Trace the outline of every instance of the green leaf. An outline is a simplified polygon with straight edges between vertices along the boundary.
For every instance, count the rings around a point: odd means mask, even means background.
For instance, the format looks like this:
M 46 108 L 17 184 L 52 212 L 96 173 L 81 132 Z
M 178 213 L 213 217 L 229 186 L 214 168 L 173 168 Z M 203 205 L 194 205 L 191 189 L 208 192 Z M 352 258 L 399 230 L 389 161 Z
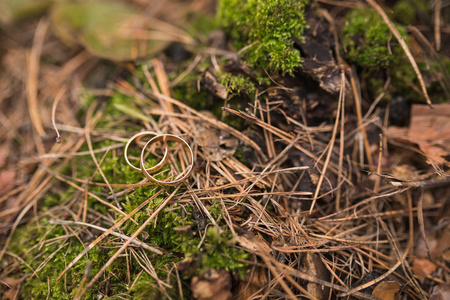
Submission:
M 142 120 L 146 122 L 150 122 L 151 120 L 139 110 L 136 108 L 126 104 L 120 103 L 114 103 L 114 108 L 132 117 Z
M 0 23 L 7 24 L 30 17 L 40 14 L 46 10 L 50 3 L 50 0 L 0 0 Z
M 63 41 L 72 47 L 77 43 L 81 43 L 88 51 L 97 56 L 117 61 L 128 60 L 132 60 L 154 54 L 165 48 L 170 42 L 163 40 L 164 33 L 157 29 L 152 27 L 148 18 L 138 12 L 133 6 L 118 1 L 96 0 L 92 1 L 74 2 L 57 2 L 53 5 L 51 17 L 53 22 L 54 30 Z

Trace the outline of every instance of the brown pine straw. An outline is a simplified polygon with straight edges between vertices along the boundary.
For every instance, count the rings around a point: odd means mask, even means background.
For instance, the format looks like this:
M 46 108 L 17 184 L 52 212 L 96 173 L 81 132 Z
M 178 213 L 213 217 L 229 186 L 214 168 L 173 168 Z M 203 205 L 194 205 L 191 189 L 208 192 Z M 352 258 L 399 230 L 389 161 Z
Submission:
M 0 212 L 0 219 L 7 220 L 12 217 L 16 217 L 9 234 L 0 252 L 0 259 L 2 259 L 17 227 L 25 216 L 28 211 L 33 207 L 41 196 L 50 189 L 51 185 L 49 183 L 53 176 L 49 175 L 44 178 L 45 171 L 38 169 L 32 177 L 28 186 L 24 191 L 20 193 L 16 199 L 16 206 L 10 209 L 4 210 Z M 61 148 L 62 151 L 66 151 L 70 149 L 79 149 L 83 142 L 73 143 L 70 142 L 60 147 L 58 144 L 53 147 L 57 149 Z M 54 163 L 55 159 L 47 159 L 42 162 L 42 166 L 49 166 Z M 66 163 L 70 160 L 67 158 L 55 169 L 58 171 L 62 169 Z M 16 215 L 20 210 L 20 214 L 16 216 Z
M 309 213 L 311 214 L 313 210 L 319 194 L 325 175 L 327 169 L 329 164 L 337 132 L 337 130 L 340 118 L 341 108 L 345 103 L 345 74 L 343 70 L 341 70 L 341 88 L 339 96 L 336 118 L 330 141 L 328 147 L 328 152 L 319 178 L 313 198 L 313 201 L 310 208 Z
M 254 123 L 254 124 L 266 129 L 276 135 L 284 141 L 289 144 L 295 139 L 292 135 L 290 135 L 281 129 L 271 126 L 255 117 L 241 111 L 237 111 L 231 108 L 223 107 L 222 109 L 226 111 L 236 115 Z M 313 159 L 319 164 L 325 164 L 317 156 L 297 143 L 293 143 L 293 147 L 294 147 Z M 338 168 L 333 164 L 329 161 L 328 170 L 338 175 Z M 349 184 L 352 185 L 351 181 L 347 177 L 341 178 Z
M 358 120 L 358 124 L 361 131 L 362 139 L 364 146 L 364 152 L 365 152 L 369 167 L 369 170 L 374 171 L 373 159 L 372 156 L 366 130 L 363 124 L 363 120 L 361 108 L 361 98 L 360 93 L 359 84 L 356 83 L 357 79 L 355 68 L 351 68 L 350 79 L 351 84 L 355 102 L 355 106 Z M 360 162 L 362 168 L 363 168 L 364 162 L 362 158 Z M 360 150 L 362 156 L 363 156 L 361 148 Z
M 131 218 L 134 214 L 140 210 L 158 196 L 165 190 L 163 188 L 157 192 L 151 197 L 142 203 L 131 212 L 123 217 L 121 220 L 116 223 L 91 243 L 72 261 L 58 277 L 57 280 L 58 281 L 64 276 L 67 271 L 89 251 L 96 245 L 106 237 L 114 230 L 120 226 L 126 221 Z M 135 238 L 131 237 L 130 242 Z
M 44 166 L 40 167 L 45 170 L 61 181 L 66 183 L 71 186 L 80 191 L 85 191 L 85 189 L 84 188 L 79 186 L 67 179 L 66 179 L 55 172 L 51 171 L 51 170 Z M 87 191 L 86 193 L 104 205 L 116 211 L 120 214 L 121 214 L 125 217 L 128 215 L 125 213 L 119 208 L 111 204 L 92 193 Z M 138 223 L 134 219 L 130 219 L 136 224 Z
M 442 4 L 442 0 L 435 0 L 434 3 L 434 34 L 436 46 L 436 51 L 440 52 L 441 46 L 441 14 Z
M 216 128 L 224 130 L 232 134 L 238 138 L 244 141 L 249 145 L 256 150 L 259 155 L 265 160 L 267 160 L 266 155 L 262 151 L 260 147 L 252 140 L 248 137 L 239 131 L 224 123 L 212 118 L 197 112 L 191 108 L 187 105 L 175 99 L 166 96 L 156 92 L 150 93 L 168 102 L 175 104 L 179 107 L 186 110 L 186 112 L 192 113 L 192 114 L 197 116 L 204 121 L 209 123 Z
M 112 231 L 109 233 L 111 234 L 126 240 L 130 240 L 135 245 L 142 248 L 157 254 L 161 255 L 164 253 L 158 249 L 148 245 L 137 239 L 131 240 L 131 239 L 131 238 L 122 234 Z M 59 220 L 50 220 L 51 225 L 52 224 L 65 225 L 78 225 L 90 227 L 101 231 L 106 232 L 111 229 L 106 229 L 102 227 L 87 223 L 83 222 L 78 222 Z
M 61 136 L 57 128 L 56 123 L 56 110 L 59 102 L 63 96 L 66 91 L 64 90 L 66 89 L 60 89 L 56 95 L 52 106 L 52 124 L 55 130 L 56 134 L 56 141 L 58 144 L 61 143 Z
M 162 251 L 136 239 L 152 221 L 159 222 L 158 217 L 164 207 L 174 202 L 183 208 L 188 205 L 195 208 L 213 226 L 231 232 L 236 243 L 230 246 L 244 249 L 254 256 L 245 264 L 261 269 L 269 278 L 254 290 L 252 298 L 318 299 L 307 286 L 320 285 L 330 290 L 322 297 L 351 296 L 362 299 L 376 299 L 362 290 L 392 278 L 404 285 L 400 293 L 412 299 L 427 299 L 433 285 L 443 284 L 450 271 L 446 265 L 428 249 L 430 261 L 437 266 L 437 272 L 424 276 L 430 281 L 430 288 L 420 283 L 411 265 L 418 240 L 434 238 L 428 233 L 443 229 L 445 223 L 429 228 L 425 226 L 439 218 L 444 205 L 439 199 L 428 205 L 424 196 L 416 193 L 417 189 L 441 188 L 449 183 L 449 177 L 440 178 L 427 173 L 427 177 L 399 179 L 388 173 L 393 170 L 381 163 L 390 139 L 384 134 L 374 141 L 379 144 L 378 161 L 373 163 L 375 182 L 358 169 L 359 163 L 347 155 L 355 133 L 365 130 L 377 117 L 376 101 L 366 113 L 361 106 L 355 110 L 360 116 L 352 116 L 345 107 L 344 90 L 340 96 L 335 120 L 313 128 L 290 116 L 280 104 L 291 99 L 270 102 L 265 91 L 257 94 L 252 111 L 239 111 L 230 104 L 223 111 L 252 123 L 251 128 L 264 138 L 261 142 L 211 116 L 190 107 L 181 99 L 174 99 L 170 90 L 211 54 L 221 58 L 230 57 L 230 52 L 202 48 L 190 67 L 170 83 L 163 55 L 152 61 L 142 70 L 150 87 L 134 86 L 122 79 L 117 80 L 107 89 L 86 91 L 94 95 L 109 96 L 120 92 L 135 98 L 132 104 L 148 117 L 141 120 L 125 114 L 108 125 L 97 126 L 102 109 L 91 107 L 86 117 L 86 126 L 79 125 L 77 119 L 67 103 L 70 95 L 78 97 L 66 80 L 81 77 L 92 68 L 88 52 L 81 52 L 54 72 L 35 77 L 38 82 L 26 81 L 29 94 L 37 86 L 36 94 L 54 100 L 50 115 L 50 105 L 39 107 L 41 123 L 49 124 L 51 114 L 54 127 L 65 136 L 61 144 L 44 145 L 43 141 L 30 139 L 32 150 L 20 158 L 20 165 L 41 164 L 33 173 L 26 173 L 27 181 L 0 197 L 2 205 L 12 198 L 15 204 L 0 212 L 4 232 L 10 230 L 0 255 L 15 270 L 25 260 L 7 251 L 13 235 L 19 225 L 29 220 L 28 225 L 39 229 L 44 237 L 33 249 L 41 249 L 42 253 L 47 245 L 58 245 L 55 252 L 40 257 L 39 268 L 23 267 L 22 272 L 40 276 L 39 271 L 70 246 L 69 238 L 84 245 L 85 249 L 61 271 L 58 280 L 66 279 L 67 272 L 95 247 L 105 245 L 109 235 L 115 234 L 127 220 L 137 223 L 133 218 L 136 213 L 144 210 L 155 197 L 164 197 L 163 203 L 132 236 L 119 235 L 109 246 L 116 247 L 116 252 L 91 280 L 89 265 L 76 294 L 75 299 L 81 299 L 88 289 L 95 289 L 103 277 L 114 276 L 106 270 L 120 255 L 124 255 L 128 265 L 137 261 L 140 275 L 146 273 L 154 279 L 161 294 L 168 296 L 169 278 L 159 278 L 151 260 L 142 249 L 153 250 L 153 255 L 161 255 Z M 161 189 L 128 214 L 113 204 L 140 187 L 154 188 L 145 179 L 129 184 L 106 180 L 106 173 L 96 182 L 93 175 L 100 172 L 103 160 L 108 155 L 119 156 L 131 130 L 138 131 L 144 128 L 162 133 L 178 133 L 188 140 L 197 158 L 198 165 L 186 183 L 169 195 Z M 225 134 L 257 154 L 254 162 L 245 164 L 232 156 L 225 156 L 216 161 L 211 160 L 197 140 L 199 129 L 211 129 L 215 135 Z M 50 191 L 58 192 L 68 187 L 76 192 L 74 196 L 46 212 L 37 210 L 42 198 Z M 96 165 L 90 175 L 63 172 L 62 168 L 71 164 L 75 156 L 89 159 Z M 53 226 L 62 226 L 67 234 L 51 239 L 45 239 L 46 228 L 41 225 L 43 217 L 52 219 Z M 302 271 L 302 264 L 313 256 L 323 267 L 327 275 Z M 91 242 L 81 239 L 87 228 L 99 223 L 103 232 Z M 178 287 L 170 280 L 171 288 L 183 293 L 178 267 L 170 265 L 170 279 L 177 278 Z M 103 216 L 88 206 L 88 198 L 112 210 Z M 32 52 L 39 64 L 39 49 L 46 40 L 39 41 L 40 33 L 36 29 Z M 299 153 L 309 159 L 316 168 L 305 167 L 300 160 L 294 167 L 291 156 Z M 222 209 L 221 220 L 214 219 L 207 208 L 216 200 Z M 376 272 L 382 275 L 361 286 L 356 283 L 369 272 Z M 357 2 L 325 0 L 320 2 L 347 6 L 362 6 Z M 304 185 L 308 175 L 317 170 L 318 180 L 308 187 Z M 37 74 L 46 73 L 42 64 L 29 65 L 30 70 Z M 131 281 L 132 269 L 126 268 L 126 284 L 131 289 L 136 283 Z M 111 147 L 95 148 L 95 143 L 104 140 L 112 141 Z M 390 164 L 396 164 L 395 149 L 389 144 Z M 367 163 L 371 157 L 365 136 L 362 154 L 367 156 Z M 12 128 L 19 143 L 28 138 Z M 181 168 L 186 165 L 185 157 L 178 152 Z M 105 193 L 97 194 L 91 187 L 104 187 Z M 274 76 L 275 89 L 285 90 Z M 346 128 L 353 118 L 357 128 Z M 239 280 L 234 283 L 249 286 L 250 282 Z M 328 182 L 331 188 L 328 192 L 322 191 Z M 138 71 L 132 66 L 126 66 L 131 73 Z M 33 121 L 28 128 L 38 131 Z M 24 101 L 31 113 L 33 105 Z M 410 229 L 402 230 L 399 221 Z M 305 149 L 304 143 L 309 143 L 312 149 Z M 88 147 L 90 151 L 80 151 L 81 147 Z M 388 112 L 383 125 L 387 126 Z M 407 145 L 405 152 L 414 147 Z M 97 160 L 98 154 L 104 158 Z
M 35 129 L 39 136 L 43 136 L 45 133 L 42 123 L 39 110 L 38 95 L 39 70 L 40 66 L 40 58 L 45 37 L 47 31 L 50 24 L 49 20 L 42 18 L 37 26 L 33 42 L 33 46 L 27 56 L 27 64 L 28 68 L 27 73 L 27 94 L 28 108 L 31 119 Z

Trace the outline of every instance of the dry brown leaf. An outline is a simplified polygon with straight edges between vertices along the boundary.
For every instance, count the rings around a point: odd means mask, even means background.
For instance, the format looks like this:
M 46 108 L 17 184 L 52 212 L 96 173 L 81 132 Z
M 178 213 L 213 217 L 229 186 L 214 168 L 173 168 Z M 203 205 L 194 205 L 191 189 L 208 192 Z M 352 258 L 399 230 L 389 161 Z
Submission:
M 252 253 L 256 253 L 261 249 L 263 249 L 266 254 L 269 254 L 273 251 L 264 239 L 260 234 L 253 235 L 249 234 L 245 234 L 247 235 L 236 236 L 235 239 L 240 245 L 242 247 L 248 251 Z
M 450 286 L 447 284 L 440 284 L 442 285 L 438 285 L 433 288 L 433 292 L 430 296 L 430 300 L 446 300 L 450 299 Z
M 443 146 L 450 150 L 450 128 L 450 104 L 437 104 L 433 110 L 427 105 L 420 105 L 416 104 L 412 106 L 411 115 L 411 124 L 407 135 L 412 138 L 432 142 L 437 142 Z M 440 143 L 441 140 L 444 143 Z
M 251 299 L 258 295 L 262 295 L 264 291 L 263 287 L 267 285 L 268 281 L 267 270 L 263 268 L 256 268 L 251 272 L 246 274 L 244 280 L 239 281 L 235 297 L 236 300 L 244 300 Z
M 417 104 L 412 106 L 410 127 L 408 129 L 393 127 L 389 127 L 387 134 L 393 138 L 413 143 L 418 145 L 421 151 L 427 158 L 427 163 L 434 165 L 439 165 L 447 162 L 445 158 L 450 154 L 450 104 L 439 104 L 433 109 L 426 105 L 419 105 Z
M 181 23 L 185 13 L 181 8 L 181 3 L 178 4 L 179 9 L 173 9 L 175 5 L 169 1 L 164 2 L 166 9 L 171 11 L 172 18 L 162 21 L 155 18 L 160 15 L 156 9 L 152 14 L 152 19 L 148 14 L 142 13 L 133 5 L 122 1 L 102 0 L 94 0 L 92 1 L 57 1 L 52 5 L 50 17 L 53 25 L 53 30 L 63 42 L 70 46 L 80 43 L 90 52 L 95 55 L 104 58 L 119 61 L 126 61 L 150 56 L 158 53 L 168 46 L 170 42 L 192 43 L 193 39 L 186 33 L 176 27 L 176 20 Z
M 0 194 L 4 194 L 11 190 L 14 186 L 15 181 L 16 177 L 16 172 L 13 170 L 5 170 L 0 172 Z
M 443 252 L 445 253 L 442 254 L 442 258 L 446 261 L 445 262 L 449 263 L 450 261 L 450 249 L 449 249 Z
M 238 142 L 236 138 L 230 136 L 223 131 L 212 128 L 208 128 L 203 125 L 198 126 L 196 134 L 196 139 L 198 143 L 201 147 L 203 153 L 206 159 L 212 161 L 222 161 L 224 158 L 232 156 L 235 152 Z
M 435 146 L 427 142 L 416 140 L 415 143 L 416 143 L 427 158 L 427 163 L 432 164 L 442 164 L 446 162 L 445 156 L 448 156 L 449 154 L 447 151 L 437 146 Z
M 0 279 L 0 283 L 1 291 L 3 295 L 2 299 L 7 300 L 14 300 L 19 299 L 20 284 L 21 280 L 22 279 L 18 279 L 9 277 L 1 277 Z
M 413 166 L 405 164 L 401 165 L 397 165 L 393 166 L 392 171 L 392 176 L 399 180 L 415 180 L 419 179 L 419 172 L 413 168 Z
M 422 139 L 417 139 L 402 135 L 400 134 L 407 132 L 404 130 L 400 130 L 397 128 L 393 127 L 388 129 L 388 134 L 390 137 L 400 141 L 410 143 L 417 144 L 423 154 L 427 159 L 427 163 L 432 164 L 430 165 L 437 164 L 441 164 L 446 162 L 445 157 L 449 155 L 450 153 L 444 149 L 438 146 L 433 145 L 427 141 L 421 140 Z
M 437 258 L 439 258 L 445 252 L 447 252 L 450 247 L 450 225 L 446 225 L 442 230 L 441 229 L 437 238 L 437 242 L 435 247 L 431 249 L 431 256 Z
M 383 281 L 372 291 L 372 296 L 375 297 L 385 300 L 394 300 L 395 298 L 395 294 L 399 291 L 401 286 L 398 282 L 394 281 Z
M 414 252 L 414 256 L 424 258 L 428 256 L 428 251 L 425 242 L 421 237 L 417 242 Z M 427 242 L 429 247 L 431 251 L 437 247 L 438 241 L 436 237 L 436 234 L 432 233 L 428 233 L 430 234 L 427 234 Z
M 412 266 L 412 270 L 414 274 L 418 276 L 421 281 L 422 281 L 428 276 L 436 270 L 436 265 L 432 262 L 429 260 L 425 258 L 414 258 L 414 260 Z
M 227 300 L 232 299 L 231 286 L 231 276 L 227 271 L 223 270 L 218 271 L 214 269 L 210 269 L 201 278 L 196 276 L 192 278 L 191 284 L 191 288 L 193 293 L 194 298 L 200 300 Z
M 8 146 L 5 142 L 3 145 L 0 145 L 0 168 L 2 168 L 6 165 L 8 157 L 10 156 L 9 149 L 9 144 Z

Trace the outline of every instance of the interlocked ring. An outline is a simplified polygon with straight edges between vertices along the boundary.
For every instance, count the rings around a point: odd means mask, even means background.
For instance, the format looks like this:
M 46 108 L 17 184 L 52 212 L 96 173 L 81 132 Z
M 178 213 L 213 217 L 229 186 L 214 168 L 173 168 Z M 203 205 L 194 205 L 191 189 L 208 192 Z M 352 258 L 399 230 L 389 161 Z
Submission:
M 141 169 L 147 179 L 160 185 L 171 186 L 176 185 L 180 183 L 186 179 L 190 174 L 193 168 L 194 164 L 194 155 L 192 150 L 188 143 L 185 140 L 178 136 L 170 134 L 160 134 L 162 135 L 157 135 L 148 141 L 144 147 L 141 153 L 140 162 Z M 179 174 L 175 180 L 171 181 L 158 180 L 149 174 L 148 170 L 145 169 L 144 164 L 144 158 L 145 150 L 148 146 L 158 141 L 164 142 L 169 141 L 179 142 L 183 144 L 189 150 L 191 158 L 191 162 L 188 168 L 184 170 Z
M 138 138 L 142 138 L 143 136 L 152 135 L 155 137 L 159 135 L 158 134 L 154 132 L 148 131 L 142 131 L 132 136 L 128 141 L 124 149 L 124 155 L 125 159 L 129 166 L 138 171 L 142 171 L 142 169 L 137 167 L 132 164 L 131 163 L 128 158 L 128 149 L 133 140 L 137 139 Z M 158 164 L 152 167 L 145 169 L 149 172 L 152 172 L 157 171 L 163 167 L 167 159 L 168 150 L 166 147 L 166 150 L 162 159 Z M 146 149 L 146 147 L 143 148 Z

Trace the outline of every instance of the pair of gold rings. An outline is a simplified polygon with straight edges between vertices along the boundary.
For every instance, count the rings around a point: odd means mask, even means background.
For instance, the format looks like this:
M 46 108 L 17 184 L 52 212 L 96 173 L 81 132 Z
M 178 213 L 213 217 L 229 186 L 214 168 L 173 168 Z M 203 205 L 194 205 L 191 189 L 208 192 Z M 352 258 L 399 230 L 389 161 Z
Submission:
M 194 162 L 194 155 L 192 150 L 188 143 L 185 140 L 178 136 L 170 134 L 159 134 L 149 131 L 144 131 L 136 134 L 130 138 L 125 146 L 124 155 L 126 161 L 134 170 L 142 172 L 147 179 L 159 185 L 166 186 L 173 186 L 178 184 L 185 180 L 190 174 L 193 168 Z M 163 180 L 159 180 L 150 174 L 160 170 L 168 161 L 170 156 L 169 151 L 170 147 L 168 142 L 175 142 L 181 144 L 183 148 L 187 149 L 190 157 L 190 165 L 186 168 L 172 180 L 167 179 Z M 149 168 L 145 168 L 145 162 L 146 150 L 157 144 L 159 142 L 165 144 L 165 150 L 163 158 L 156 165 Z M 139 142 L 144 136 L 152 136 L 142 149 L 140 156 L 140 168 L 135 166 L 129 161 L 128 150 L 133 141 Z

